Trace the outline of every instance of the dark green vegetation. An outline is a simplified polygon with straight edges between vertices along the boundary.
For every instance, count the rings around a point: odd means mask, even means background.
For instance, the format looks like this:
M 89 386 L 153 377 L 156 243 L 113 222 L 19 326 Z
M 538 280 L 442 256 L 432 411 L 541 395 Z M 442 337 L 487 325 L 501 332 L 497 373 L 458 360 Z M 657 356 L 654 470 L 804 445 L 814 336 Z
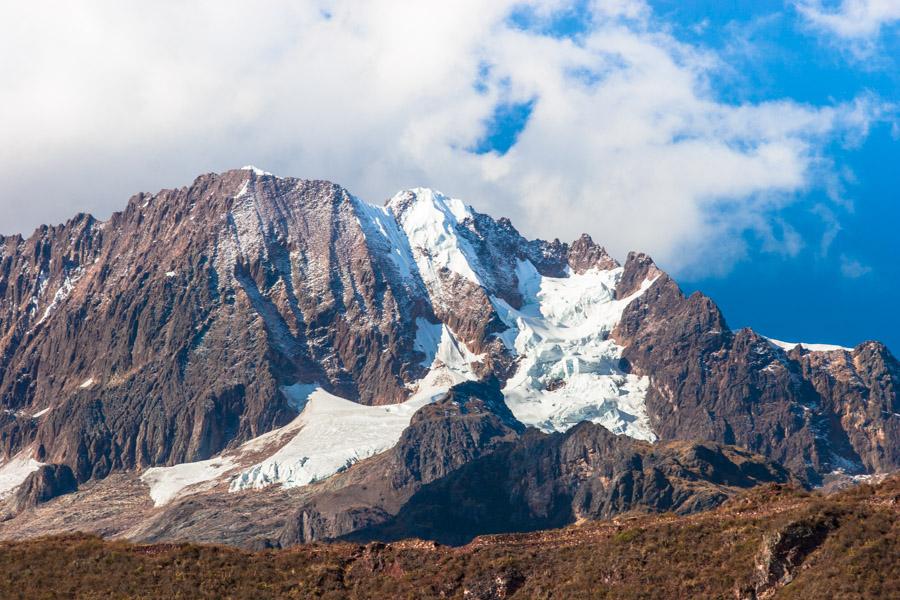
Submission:
M 225 547 L 193 545 L 137 545 L 79 535 L 0 544 L 0 598 L 12 598 L 610 598 L 899 598 L 900 586 L 900 478 L 894 477 L 875 486 L 862 485 L 829 495 L 809 493 L 790 486 L 771 484 L 758 487 L 712 511 L 684 517 L 673 515 L 632 515 L 536 533 L 482 537 L 459 549 L 420 542 L 358 545 L 345 543 L 301 545 L 294 548 L 253 553 Z

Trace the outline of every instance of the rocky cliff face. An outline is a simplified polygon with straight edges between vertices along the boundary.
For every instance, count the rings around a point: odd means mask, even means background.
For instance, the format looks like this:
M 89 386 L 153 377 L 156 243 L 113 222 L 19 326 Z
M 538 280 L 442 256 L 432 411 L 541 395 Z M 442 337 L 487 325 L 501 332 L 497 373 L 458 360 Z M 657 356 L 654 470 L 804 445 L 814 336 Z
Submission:
M 638 301 L 628 305 L 613 335 L 624 347 L 623 358 L 629 370 L 650 376 L 652 382 L 646 400 L 653 430 L 663 439 L 704 439 L 742 446 L 780 462 L 809 482 L 820 482 L 823 474 L 839 471 L 854 473 L 894 471 L 900 466 L 897 457 L 899 416 L 896 409 L 897 362 L 883 345 L 869 341 L 854 348 L 811 352 L 800 347 L 787 351 L 749 329 L 731 331 L 713 301 L 697 292 L 687 298 L 668 276 L 660 276 Z M 648 267 L 648 257 L 632 254 L 626 264 L 622 283 L 641 278 Z
M 816 484 L 836 472 L 853 474 L 889 472 L 900 467 L 900 366 L 884 345 L 867 341 L 854 349 L 784 348 L 749 330 L 731 331 L 714 302 L 699 293 L 687 297 L 645 254 L 631 254 L 623 266 L 586 235 L 571 244 L 524 239 L 507 218 L 495 219 L 430 189 L 402 191 L 380 208 L 367 204 L 334 183 L 277 177 L 250 167 L 197 178 L 189 187 L 135 196 L 106 222 L 81 214 L 61 226 L 39 228 L 31 237 L 0 237 L 0 500 L 8 497 L 40 468 L 72 473 L 78 484 L 137 473 L 160 512 L 169 501 L 215 490 L 225 503 L 271 485 L 301 490 L 283 539 L 332 536 L 381 524 L 413 497 L 518 437 L 526 427 L 564 434 L 587 420 L 625 438 L 596 439 L 590 452 L 654 464 L 642 480 L 656 482 L 638 503 L 658 508 L 654 495 L 671 488 L 670 508 L 706 505 L 677 486 L 649 448 L 682 448 L 667 442 L 736 445 L 783 464 L 801 480 Z M 553 523 L 552 513 L 595 517 L 628 507 L 556 470 L 546 476 L 567 481 L 563 488 L 521 493 L 544 506 L 529 516 Z M 340 474 L 325 495 L 308 491 L 335 473 Z M 709 470 L 700 466 L 693 476 L 706 480 Z M 632 437 L 658 446 L 630 446 Z M 631 472 L 618 462 L 614 473 Z

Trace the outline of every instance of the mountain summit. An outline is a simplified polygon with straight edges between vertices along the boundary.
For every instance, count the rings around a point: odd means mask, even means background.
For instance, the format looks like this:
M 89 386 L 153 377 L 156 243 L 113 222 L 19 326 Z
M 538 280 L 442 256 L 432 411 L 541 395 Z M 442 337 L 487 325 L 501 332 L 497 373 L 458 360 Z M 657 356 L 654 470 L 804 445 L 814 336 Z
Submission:
M 865 341 L 852 349 L 778 343 L 746 329 L 732 332 L 712 300 L 698 293 L 688 296 L 644 254 L 631 253 L 622 266 L 586 234 L 571 244 L 525 239 L 506 218 L 494 219 L 434 190 L 418 188 L 400 192 L 380 207 L 365 203 L 334 183 L 281 177 L 249 167 L 199 177 L 188 187 L 135 196 L 106 222 L 82 214 L 62 225 L 0 240 L 0 494 L 6 517 L 0 535 L 14 536 L 78 528 L 143 539 L 198 539 L 246 544 L 276 544 L 352 535 L 445 534 L 422 527 L 423 509 L 453 498 L 468 499 L 496 519 L 466 521 L 469 533 L 558 525 L 638 508 L 687 511 L 713 506 L 742 486 L 793 479 L 813 486 L 837 478 L 889 472 L 900 467 L 900 365 L 883 344 Z M 490 473 L 502 507 L 481 494 L 477 481 Z

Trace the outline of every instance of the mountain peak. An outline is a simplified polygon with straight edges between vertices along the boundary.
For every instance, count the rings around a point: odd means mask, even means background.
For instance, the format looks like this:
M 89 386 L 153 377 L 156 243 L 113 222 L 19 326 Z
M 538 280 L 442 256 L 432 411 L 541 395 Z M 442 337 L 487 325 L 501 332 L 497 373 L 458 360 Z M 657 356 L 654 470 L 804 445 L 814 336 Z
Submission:
M 424 210 L 435 210 L 446 215 L 452 216 L 458 223 L 473 215 L 471 209 L 460 200 L 449 197 L 437 190 L 424 187 L 417 187 L 403 190 L 397 193 L 386 202 L 386 206 L 399 220 L 414 206 L 422 206 Z
M 253 172 L 256 176 L 272 176 L 278 178 L 273 173 L 263 170 L 253 165 L 245 165 L 239 170 L 244 170 Z
M 593 268 L 597 268 L 601 270 L 607 270 L 616 268 L 620 266 L 618 262 L 612 257 L 608 253 L 604 247 L 598 245 L 594 242 L 589 234 L 583 233 L 581 237 L 573 242 L 570 248 L 568 260 L 569 265 L 575 273 L 582 273 Z

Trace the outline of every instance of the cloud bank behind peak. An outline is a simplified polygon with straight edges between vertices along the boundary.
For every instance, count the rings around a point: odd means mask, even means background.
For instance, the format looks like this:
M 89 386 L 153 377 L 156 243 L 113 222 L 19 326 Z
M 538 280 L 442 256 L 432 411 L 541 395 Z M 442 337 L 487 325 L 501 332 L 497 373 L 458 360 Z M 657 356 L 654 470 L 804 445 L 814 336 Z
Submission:
M 714 52 L 677 40 L 644 2 L 625 0 L 591 3 L 497 1 L 419 2 L 264 2 L 251 9 L 237 2 L 155 3 L 23 3 L 7 8 L 7 19 L 20 25 L 0 40 L 5 63 L 0 91 L 0 233 L 26 232 L 41 222 L 58 222 L 81 210 L 106 216 L 134 192 L 183 185 L 196 174 L 251 163 L 281 174 L 335 180 L 369 201 L 379 202 L 402 188 L 425 184 L 464 199 L 483 212 L 508 216 L 529 236 L 573 238 L 585 230 L 619 256 L 634 248 L 648 251 L 672 271 L 724 271 L 744 254 L 748 231 L 776 250 L 790 254 L 802 243 L 779 219 L 779 212 L 800 194 L 829 180 L 828 145 L 856 143 L 886 108 L 871 95 L 820 107 L 784 100 L 739 104 L 720 100 L 709 81 L 724 65 Z M 498 107 L 527 107 L 510 132 L 496 131 Z M 492 149 L 490 139 L 507 140 Z

